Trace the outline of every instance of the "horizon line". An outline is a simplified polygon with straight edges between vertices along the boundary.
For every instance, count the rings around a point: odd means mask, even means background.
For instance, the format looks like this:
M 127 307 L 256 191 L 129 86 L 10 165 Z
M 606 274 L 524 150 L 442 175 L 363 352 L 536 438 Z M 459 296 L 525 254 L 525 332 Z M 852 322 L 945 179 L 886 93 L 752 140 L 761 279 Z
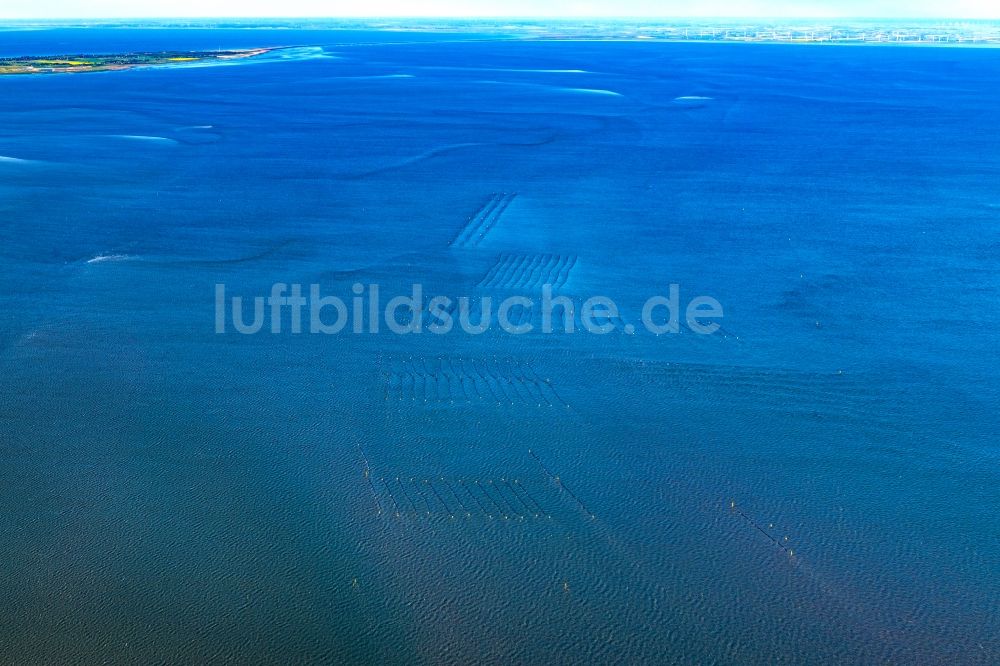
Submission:
M 382 16 L 340 15 L 333 16 L 319 15 L 238 15 L 112 16 L 16 17 L 0 16 L 0 22 L 11 21 L 117 21 L 128 20 L 159 21 L 262 20 L 270 21 L 293 20 L 362 21 L 460 20 L 467 21 L 533 20 L 556 21 L 593 20 L 618 21 L 676 21 L 685 22 L 705 20 L 759 20 L 807 21 L 820 20 L 870 21 L 1000 21 L 1000 15 L 995 17 L 910 15 L 906 16 L 826 15 L 726 15 L 708 16 L 680 15 L 672 16 L 630 15 L 605 15 L 601 14 L 569 16 L 540 15 L 386 15 Z

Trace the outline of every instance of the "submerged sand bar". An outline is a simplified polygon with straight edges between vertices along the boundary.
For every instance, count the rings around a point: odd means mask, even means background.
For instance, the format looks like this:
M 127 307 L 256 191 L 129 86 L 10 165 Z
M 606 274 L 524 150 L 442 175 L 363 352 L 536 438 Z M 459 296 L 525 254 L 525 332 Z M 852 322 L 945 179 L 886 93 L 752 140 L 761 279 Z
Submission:
M 275 50 L 275 48 L 257 48 L 255 49 L 208 51 L 184 51 L 142 52 L 107 55 L 86 55 L 24 56 L 8 58 L 0 58 L 0 75 L 106 71 L 128 69 L 138 67 L 188 64 L 198 62 L 240 59 L 253 57 Z

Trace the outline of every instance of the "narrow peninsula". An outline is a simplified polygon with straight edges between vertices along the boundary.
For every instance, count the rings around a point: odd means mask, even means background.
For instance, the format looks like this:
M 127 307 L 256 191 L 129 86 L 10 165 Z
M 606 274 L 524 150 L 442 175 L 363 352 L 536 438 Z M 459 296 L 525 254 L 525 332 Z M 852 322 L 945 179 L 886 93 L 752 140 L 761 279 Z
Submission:
M 0 58 L 0 75 L 87 72 L 120 70 L 138 67 L 174 65 L 250 58 L 275 50 L 274 48 L 258 48 L 242 50 L 141 52 L 107 55 L 87 55 L 25 56 Z

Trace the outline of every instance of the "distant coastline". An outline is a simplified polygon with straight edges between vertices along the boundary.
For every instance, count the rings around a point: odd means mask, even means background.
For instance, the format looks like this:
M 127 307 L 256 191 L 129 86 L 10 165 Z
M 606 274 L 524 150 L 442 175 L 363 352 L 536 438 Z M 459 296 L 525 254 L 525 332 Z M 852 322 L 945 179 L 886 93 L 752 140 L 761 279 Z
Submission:
M 0 58 L 0 75 L 72 73 L 121 70 L 149 66 L 180 65 L 203 62 L 242 59 L 253 57 L 275 50 L 274 47 L 217 51 L 192 51 L 140 52 L 120 54 L 102 55 L 79 54 L 75 55 L 27 56 Z
M 157 29 L 214 29 L 237 30 L 271 29 L 345 31 L 371 31 L 389 33 L 436 33 L 462 35 L 464 39 L 500 39 L 523 40 L 697 42 L 789 44 L 860 44 L 1000 47 L 1000 20 L 949 18 L 876 19 L 872 18 L 661 18 L 612 18 L 540 19 L 528 18 L 393 18 L 353 19 L 343 18 L 261 19 L 241 18 L 189 20 L 175 19 L 149 20 L 96 20 L 84 22 L 68 20 L 0 20 L 0 31 L 37 30 L 68 28 Z

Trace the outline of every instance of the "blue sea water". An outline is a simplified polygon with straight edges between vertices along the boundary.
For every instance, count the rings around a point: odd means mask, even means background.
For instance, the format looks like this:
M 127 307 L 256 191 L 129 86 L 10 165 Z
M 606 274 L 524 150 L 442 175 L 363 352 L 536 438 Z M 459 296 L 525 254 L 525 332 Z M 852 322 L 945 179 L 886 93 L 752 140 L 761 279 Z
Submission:
M 1000 661 L 999 266 L 1000 232 L 1000 64 L 995 50 L 609 42 L 530 42 L 465 35 L 322 31 L 64 29 L 0 33 L 0 55 L 302 46 L 225 66 L 151 68 L 95 74 L 0 77 L 0 588 L 0 663 L 28 663 L 934 663 L 994 664 Z M 421 283 L 427 294 L 498 296 L 528 287 L 543 275 L 555 276 L 572 297 L 611 296 L 635 325 L 644 299 L 680 285 L 682 301 L 708 294 L 724 304 L 723 329 L 714 335 L 625 333 L 435 335 L 215 333 L 215 284 L 247 299 L 268 294 L 273 282 L 315 284 L 347 300 L 353 283 L 377 283 L 388 298 Z M 510 204 L 487 230 L 462 231 L 496 192 Z

